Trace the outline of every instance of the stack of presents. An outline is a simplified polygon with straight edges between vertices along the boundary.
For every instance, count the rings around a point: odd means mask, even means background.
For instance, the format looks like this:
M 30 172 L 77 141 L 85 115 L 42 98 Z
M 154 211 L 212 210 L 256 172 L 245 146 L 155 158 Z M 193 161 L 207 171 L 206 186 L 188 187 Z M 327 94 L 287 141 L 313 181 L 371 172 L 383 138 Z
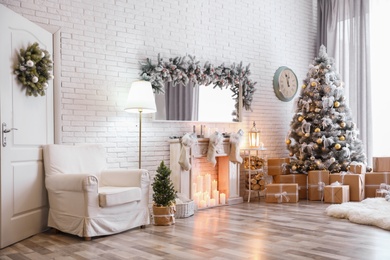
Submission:
M 321 201 L 328 203 L 341 203 L 351 201 L 360 201 L 367 198 L 383 196 L 388 193 L 388 189 L 390 186 L 390 157 L 373 157 L 373 172 L 366 172 L 365 165 L 358 163 L 351 163 L 348 172 L 332 173 L 326 170 L 317 170 L 309 171 L 308 174 L 291 174 L 287 165 L 290 163 L 289 158 L 268 158 L 268 175 L 273 177 L 273 182 L 266 185 L 266 202 L 275 203 L 295 203 L 300 200 Z

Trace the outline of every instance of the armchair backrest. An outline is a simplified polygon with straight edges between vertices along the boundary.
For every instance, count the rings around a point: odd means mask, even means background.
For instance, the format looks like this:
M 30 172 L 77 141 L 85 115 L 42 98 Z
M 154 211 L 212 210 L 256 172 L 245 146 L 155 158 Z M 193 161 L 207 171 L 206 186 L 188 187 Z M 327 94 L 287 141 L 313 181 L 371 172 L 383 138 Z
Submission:
M 45 174 L 47 177 L 58 174 L 74 174 L 87 173 L 95 175 L 99 178 L 102 171 L 107 168 L 106 155 L 105 149 L 101 144 L 67 145 L 51 144 L 43 146 L 43 156 L 44 160 Z

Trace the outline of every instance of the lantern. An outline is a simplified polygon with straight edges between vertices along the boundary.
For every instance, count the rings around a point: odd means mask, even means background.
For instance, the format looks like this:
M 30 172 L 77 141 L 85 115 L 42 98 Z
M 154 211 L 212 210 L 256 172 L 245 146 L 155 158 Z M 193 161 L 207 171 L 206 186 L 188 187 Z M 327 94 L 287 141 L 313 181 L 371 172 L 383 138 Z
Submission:
M 260 131 L 256 129 L 256 125 L 254 120 L 253 125 L 253 126 L 249 132 L 249 146 L 254 148 L 258 148 L 260 145 Z

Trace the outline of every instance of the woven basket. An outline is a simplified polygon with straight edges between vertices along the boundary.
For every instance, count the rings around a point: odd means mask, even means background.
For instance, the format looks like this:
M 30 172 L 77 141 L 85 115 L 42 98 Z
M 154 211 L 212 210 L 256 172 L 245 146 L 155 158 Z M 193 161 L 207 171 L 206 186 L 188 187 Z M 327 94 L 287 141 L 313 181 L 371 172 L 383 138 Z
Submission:
M 188 203 L 178 204 L 176 204 L 176 207 L 175 218 L 184 218 L 189 217 L 193 215 L 194 215 L 195 208 L 195 204 L 194 201 L 189 201 Z

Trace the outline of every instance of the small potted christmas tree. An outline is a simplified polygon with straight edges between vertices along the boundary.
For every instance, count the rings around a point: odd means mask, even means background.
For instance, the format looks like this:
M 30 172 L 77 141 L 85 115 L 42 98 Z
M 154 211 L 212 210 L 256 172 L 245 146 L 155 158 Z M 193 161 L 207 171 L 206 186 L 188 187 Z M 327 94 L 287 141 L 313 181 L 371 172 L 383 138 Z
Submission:
M 164 161 L 162 161 L 156 172 L 154 179 L 152 186 L 154 194 L 153 195 L 153 206 L 154 224 L 157 225 L 164 226 L 171 225 L 175 223 L 175 219 L 174 215 L 176 210 L 175 205 L 176 192 L 174 188 L 173 184 L 170 178 L 171 171 L 164 163 Z

